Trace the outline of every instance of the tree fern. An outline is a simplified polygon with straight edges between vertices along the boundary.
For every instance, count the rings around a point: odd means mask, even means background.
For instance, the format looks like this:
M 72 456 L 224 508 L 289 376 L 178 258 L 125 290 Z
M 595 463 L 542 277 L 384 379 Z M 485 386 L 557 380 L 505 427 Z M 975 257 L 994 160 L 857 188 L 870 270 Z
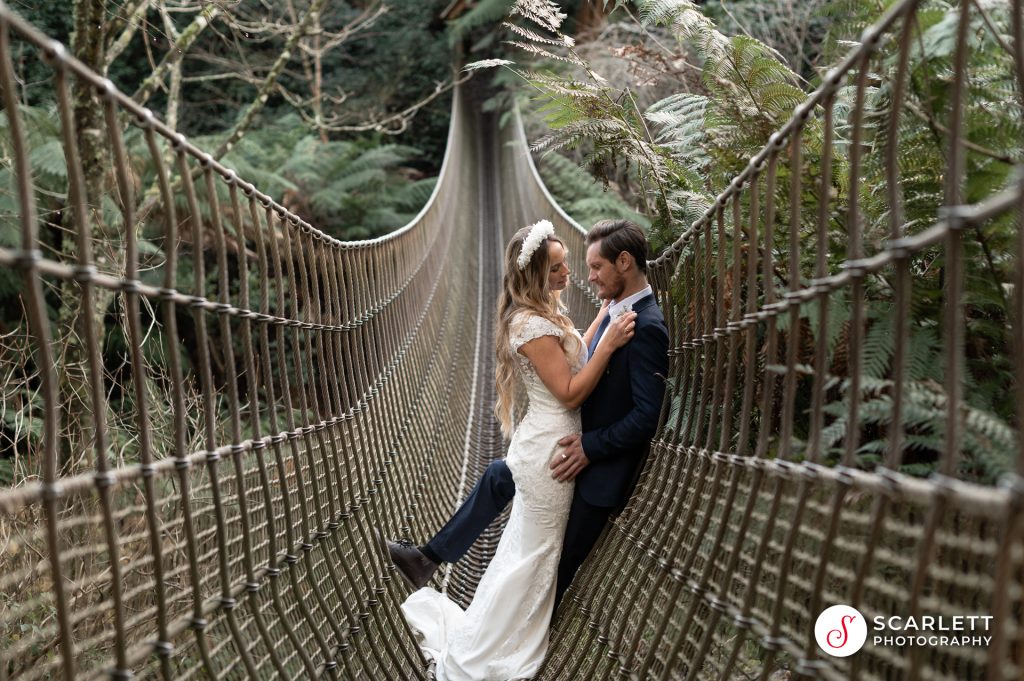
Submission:
M 606 190 L 574 162 L 563 156 L 556 154 L 549 154 L 542 157 L 539 164 L 539 170 L 546 187 L 552 192 L 561 207 L 578 222 L 583 225 L 588 225 L 605 218 L 626 218 L 645 226 L 648 222 L 646 217 L 632 209 L 613 191 Z
M 641 20 L 646 24 L 669 26 L 677 40 L 694 45 L 700 58 L 705 61 L 717 62 L 723 58 L 728 39 L 715 29 L 713 22 L 705 16 L 697 4 L 688 0 L 641 0 L 637 3 Z
M 67 171 L 63 145 L 60 139 L 49 139 L 41 145 L 31 149 L 29 158 L 32 169 L 35 175 L 41 174 L 50 176 L 53 180 L 60 181 L 67 179 Z
M 709 99 L 704 95 L 689 93 L 678 93 L 656 102 L 645 111 L 645 118 L 657 127 L 658 133 L 656 141 L 686 166 L 696 172 L 705 172 L 712 161 L 705 148 L 709 140 L 704 125 Z
M 296 116 L 288 115 L 250 133 L 225 159 L 226 163 L 313 224 L 338 238 L 362 238 L 384 233 L 402 225 L 414 216 L 430 196 L 435 179 L 417 182 L 408 179 L 398 170 L 420 153 L 414 148 L 396 144 L 378 144 L 371 140 L 335 140 L 324 142 L 308 130 Z
M 436 177 L 432 177 L 416 181 L 400 186 L 393 195 L 393 199 L 396 206 L 406 211 L 419 211 L 427 202 L 431 196 L 438 181 Z
M 876 378 L 881 378 L 887 375 L 895 350 L 895 340 L 893 332 L 893 309 L 882 309 L 872 321 L 865 336 L 862 351 L 862 371 L 865 376 Z

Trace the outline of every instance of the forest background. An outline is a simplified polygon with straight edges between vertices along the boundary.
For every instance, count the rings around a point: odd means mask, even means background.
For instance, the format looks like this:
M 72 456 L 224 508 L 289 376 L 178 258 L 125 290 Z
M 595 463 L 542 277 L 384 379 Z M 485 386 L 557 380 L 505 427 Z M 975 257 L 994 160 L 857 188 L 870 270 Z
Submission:
M 664 248 L 712 204 L 714 198 L 886 7 L 891 0 L 747 0 L 694 3 L 678 0 L 577 0 L 557 4 L 564 16 L 554 25 L 509 16 L 514 0 L 402 0 L 324 1 L 80 0 L 64 3 L 21 2 L 11 6 L 96 70 L 311 224 L 340 239 L 371 238 L 403 225 L 417 213 L 433 189 L 444 149 L 452 84 L 469 76 L 490 79 L 498 90 L 486 106 L 508 112 L 512 97 L 520 100 L 545 182 L 568 213 L 584 226 L 602 217 L 628 216 L 649 228 L 654 246 Z M 962 471 L 969 478 L 993 483 L 1015 457 L 1007 295 L 1014 231 L 1007 221 L 969 236 L 967 288 L 967 424 Z M 929 225 L 942 192 L 952 39 L 957 3 L 922 1 L 901 152 L 909 232 Z M 1024 146 L 1024 128 L 1007 47 L 1009 2 L 978 0 L 972 68 L 975 73 L 966 131 L 969 146 L 967 199 L 976 200 L 1007 184 Z M 0 484 L 18 483 L 37 475 L 41 419 L 37 375 L 20 360 L 28 346 L 20 285 L 12 272 L 0 271 L 0 398 Z M 943 261 L 939 253 L 916 274 L 905 472 L 928 475 L 942 446 L 943 362 L 939 336 Z M 66 223 L 67 177 L 49 67 L 20 45 L 16 57 L 46 247 L 67 257 L 75 247 Z M 891 288 L 874 280 L 863 352 L 867 375 L 859 462 L 868 468 L 882 460 L 893 386 L 884 380 L 892 361 Z M 69 409 L 61 461 L 66 473 L 90 464 L 84 423 L 76 423 L 74 367 L 83 366 L 74 295 L 50 292 L 51 318 L 69 335 L 61 340 L 62 394 Z M 117 390 L 128 356 L 119 307 L 108 297 L 95 312 L 104 320 L 103 355 L 120 439 L 112 444 L 120 461 L 131 460 L 136 447 L 129 394 Z M 825 447 L 836 457 L 845 434 L 847 328 L 841 300 L 828 341 L 835 369 Z M 868 156 L 863 184 L 866 238 L 876 247 L 884 241 L 886 212 L 880 158 Z M 0 244 L 17 242 L 11 155 L 5 133 L 0 135 Z M 885 45 L 870 88 L 867 119 L 884 121 L 894 49 Z M 109 179 L 102 151 L 85 137 L 79 142 L 92 196 L 102 195 Z M 841 156 L 836 163 L 832 243 L 844 244 L 843 192 L 848 185 Z M 119 212 L 112 199 L 90 208 L 112 237 L 106 257 L 116 259 Z M 101 115 L 92 92 L 75 92 L 76 115 L 86 130 Z M 146 240 L 143 279 L 160 280 L 160 245 Z M 454 66 L 456 46 L 466 62 L 481 60 L 508 68 L 465 73 Z M 814 215 L 817 196 L 808 191 L 803 215 Z M 153 189 L 152 169 L 143 171 L 140 187 Z M 850 111 L 849 92 L 842 92 L 837 111 Z M 776 221 L 787 224 L 785 196 Z M 809 306 L 803 315 L 809 329 L 815 311 Z M 187 248 L 178 267 L 190 267 Z

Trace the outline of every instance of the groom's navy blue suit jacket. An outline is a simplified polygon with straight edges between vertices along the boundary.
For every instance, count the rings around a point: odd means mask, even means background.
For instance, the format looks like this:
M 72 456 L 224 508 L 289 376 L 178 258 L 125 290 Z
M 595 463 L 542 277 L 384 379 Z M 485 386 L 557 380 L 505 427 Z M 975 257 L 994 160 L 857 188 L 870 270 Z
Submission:
M 639 467 L 645 459 L 650 442 L 657 428 L 668 370 L 668 334 L 663 315 L 652 294 L 638 301 L 631 307 L 637 315 L 634 338 L 613 354 L 604 375 L 581 408 L 583 451 L 591 463 L 576 477 L 576 493 L 592 506 L 613 507 L 622 504 L 631 492 Z M 591 341 L 591 354 L 607 325 L 607 319 Z

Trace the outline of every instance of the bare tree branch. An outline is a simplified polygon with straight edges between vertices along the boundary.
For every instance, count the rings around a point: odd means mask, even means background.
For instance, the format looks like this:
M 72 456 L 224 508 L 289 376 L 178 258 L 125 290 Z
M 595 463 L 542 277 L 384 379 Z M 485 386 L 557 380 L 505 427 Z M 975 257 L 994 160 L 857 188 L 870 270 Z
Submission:
M 317 16 L 326 0 L 314 0 L 289 38 L 260 88 L 255 99 L 251 102 L 242 116 L 233 127 L 228 136 L 218 147 L 212 156 L 218 160 L 234 146 L 253 122 L 256 116 L 264 108 L 277 81 L 291 57 L 293 49 Z
M 135 36 L 139 26 L 140 22 L 148 10 L 152 0 L 141 0 L 138 5 L 129 15 L 126 20 L 126 25 L 123 31 L 113 43 L 109 47 L 105 56 L 105 70 L 108 69 L 127 47 Z
M 133 95 L 133 99 L 143 105 L 163 82 L 174 63 L 180 60 L 207 26 L 221 13 L 221 8 L 217 5 L 212 3 L 205 6 L 195 18 L 191 24 L 183 30 L 178 38 L 165 55 L 161 62 Z
M 217 73 L 215 74 L 207 74 L 183 77 L 183 82 L 187 84 L 194 83 L 222 80 L 238 80 L 253 85 L 259 85 L 263 80 L 249 75 L 238 73 Z
M 325 121 L 323 127 L 327 130 L 333 132 L 360 132 L 375 131 L 390 135 L 398 135 L 406 130 L 410 121 L 417 112 L 436 98 L 472 77 L 472 74 L 467 74 L 458 79 L 436 84 L 434 91 L 414 104 L 399 112 L 380 119 L 372 119 L 364 123 L 352 125 L 332 124 Z
M 175 69 L 167 56 L 139 92 L 148 98 L 157 87 L 163 87 L 167 74 L 171 74 L 171 101 L 177 101 L 180 84 L 234 78 L 257 85 L 257 92 L 213 154 L 213 158 L 220 159 L 232 150 L 254 123 L 272 95 L 278 94 L 294 107 L 301 118 L 325 140 L 331 132 L 352 133 L 372 131 L 395 135 L 405 131 L 415 113 L 470 76 L 437 83 L 432 92 L 397 113 L 373 115 L 361 123 L 347 123 L 339 115 L 327 116 L 324 112 L 325 105 L 337 106 L 346 100 L 347 94 L 341 90 L 336 96 L 322 90 L 322 57 L 330 49 L 369 27 L 389 9 L 378 0 L 373 1 L 355 18 L 337 32 L 324 31 L 320 24 L 320 16 L 327 0 L 313 0 L 296 23 L 242 21 L 228 13 L 212 14 L 202 23 L 199 17 L 187 28 L 171 38 L 183 54 L 215 15 L 221 19 L 213 30 L 229 44 L 235 43 L 238 62 L 218 54 L 201 54 L 199 59 L 222 68 L 227 72 L 181 77 L 180 65 Z M 263 42 L 284 34 L 286 28 L 287 38 L 273 64 L 259 77 L 248 63 L 242 43 Z M 303 69 L 297 78 L 309 84 L 310 92 L 301 94 L 290 91 L 281 81 L 297 48 L 301 51 Z M 138 209 L 141 219 L 160 201 L 155 183 L 145 193 Z M 161 8 L 163 17 L 171 9 Z M 169 110 L 168 115 L 177 115 Z
M 176 59 L 170 67 L 170 77 L 166 118 L 168 125 L 173 128 L 177 129 L 178 116 L 181 100 L 181 95 L 183 64 L 182 59 Z M 176 43 L 180 37 L 165 6 L 161 5 L 159 9 L 167 35 Z

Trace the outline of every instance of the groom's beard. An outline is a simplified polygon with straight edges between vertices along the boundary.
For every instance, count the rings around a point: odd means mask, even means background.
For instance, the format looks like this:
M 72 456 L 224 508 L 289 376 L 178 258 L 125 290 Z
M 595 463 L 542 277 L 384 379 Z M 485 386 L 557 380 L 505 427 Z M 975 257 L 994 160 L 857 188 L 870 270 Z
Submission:
M 618 301 L 620 300 L 625 289 L 625 280 L 619 280 L 616 284 L 607 286 L 606 291 L 607 295 L 605 299 Z

